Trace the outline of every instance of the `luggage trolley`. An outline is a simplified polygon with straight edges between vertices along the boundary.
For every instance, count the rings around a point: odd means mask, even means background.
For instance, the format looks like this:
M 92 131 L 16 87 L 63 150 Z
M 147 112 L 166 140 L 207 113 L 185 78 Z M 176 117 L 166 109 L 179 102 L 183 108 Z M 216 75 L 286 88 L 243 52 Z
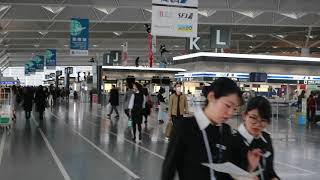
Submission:
M 11 131 L 13 122 L 12 120 L 11 99 L 11 88 L 9 87 L 0 87 L 0 128 L 5 130 L 9 134 Z

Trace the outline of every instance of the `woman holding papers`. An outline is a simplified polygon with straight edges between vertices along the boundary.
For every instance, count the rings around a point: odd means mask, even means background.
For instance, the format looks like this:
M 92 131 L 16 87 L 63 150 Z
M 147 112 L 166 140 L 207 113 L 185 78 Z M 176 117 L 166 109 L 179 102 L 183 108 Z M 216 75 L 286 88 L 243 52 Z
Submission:
M 279 180 L 279 178 L 274 170 L 273 161 L 274 154 L 273 149 L 271 138 L 269 134 L 263 131 L 268 125 L 272 116 L 271 108 L 270 104 L 268 100 L 260 96 L 258 96 L 249 100 L 247 105 L 246 110 L 243 114 L 244 123 L 239 126 L 238 132 L 234 134 L 233 143 L 233 152 L 237 152 L 239 153 L 234 153 L 231 162 L 240 167 L 246 170 L 250 167 L 246 156 L 247 152 L 253 149 L 258 149 L 261 151 L 261 155 L 260 162 L 256 170 L 263 170 L 261 174 L 257 176 L 262 180 Z
M 219 78 L 213 82 L 211 86 L 207 90 L 206 94 L 207 100 L 206 106 L 202 109 L 199 108 L 195 113 L 194 117 L 184 119 L 182 123 L 178 123 L 174 128 L 171 134 L 170 142 L 167 151 L 166 157 L 163 164 L 162 174 L 161 176 L 162 180 L 173 180 L 177 170 L 180 180 L 227 180 L 232 179 L 230 175 L 218 172 L 203 165 L 203 163 L 213 164 L 214 163 L 222 163 L 230 161 L 230 157 L 232 156 L 231 147 L 233 134 L 232 135 L 230 126 L 223 123 L 233 116 L 236 109 L 242 102 L 242 94 L 235 82 L 227 78 Z M 258 151 L 248 151 L 248 160 L 251 169 L 256 169 L 260 158 Z

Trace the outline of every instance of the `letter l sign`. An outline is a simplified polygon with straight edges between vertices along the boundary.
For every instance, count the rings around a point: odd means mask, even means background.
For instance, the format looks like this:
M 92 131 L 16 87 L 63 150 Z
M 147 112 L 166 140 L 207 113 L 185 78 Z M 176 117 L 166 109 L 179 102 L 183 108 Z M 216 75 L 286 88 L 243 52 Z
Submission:
M 221 31 L 220 30 L 216 30 L 216 44 L 219 45 L 226 45 L 226 42 L 221 42 Z

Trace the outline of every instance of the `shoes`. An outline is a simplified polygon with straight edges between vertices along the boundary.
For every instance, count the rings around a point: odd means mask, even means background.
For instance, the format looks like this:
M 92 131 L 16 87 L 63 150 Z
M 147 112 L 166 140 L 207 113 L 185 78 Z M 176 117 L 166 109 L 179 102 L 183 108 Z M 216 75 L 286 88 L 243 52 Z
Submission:
M 134 142 L 136 142 L 136 137 L 133 137 L 132 140 Z
M 142 135 L 140 133 L 139 135 L 139 139 L 141 142 L 142 138 Z
M 163 120 L 159 120 L 159 124 L 164 124 L 164 121 Z

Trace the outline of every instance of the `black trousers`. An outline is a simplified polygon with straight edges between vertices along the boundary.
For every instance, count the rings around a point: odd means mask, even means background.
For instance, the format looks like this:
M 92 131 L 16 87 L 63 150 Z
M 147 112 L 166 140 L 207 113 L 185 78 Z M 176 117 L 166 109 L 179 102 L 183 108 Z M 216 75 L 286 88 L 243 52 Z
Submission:
M 31 111 L 27 111 L 26 109 L 25 114 L 26 119 L 29 119 L 31 116 Z
M 112 104 L 111 109 L 111 110 L 109 114 L 111 115 L 113 112 L 114 109 L 116 113 L 118 116 L 119 114 L 119 113 L 117 109 L 117 106 L 113 106 Z
M 310 121 L 314 121 L 315 119 L 315 110 L 309 110 L 308 108 L 307 113 L 307 120 Z
M 136 129 L 138 126 L 139 136 L 140 138 L 141 134 L 142 126 L 141 126 L 143 118 L 143 110 L 141 109 L 134 109 L 131 111 L 132 121 L 132 127 L 134 139 L 136 136 Z
M 181 123 L 182 119 L 183 121 L 183 116 L 172 116 L 172 120 L 173 126 L 177 126 L 178 123 Z

